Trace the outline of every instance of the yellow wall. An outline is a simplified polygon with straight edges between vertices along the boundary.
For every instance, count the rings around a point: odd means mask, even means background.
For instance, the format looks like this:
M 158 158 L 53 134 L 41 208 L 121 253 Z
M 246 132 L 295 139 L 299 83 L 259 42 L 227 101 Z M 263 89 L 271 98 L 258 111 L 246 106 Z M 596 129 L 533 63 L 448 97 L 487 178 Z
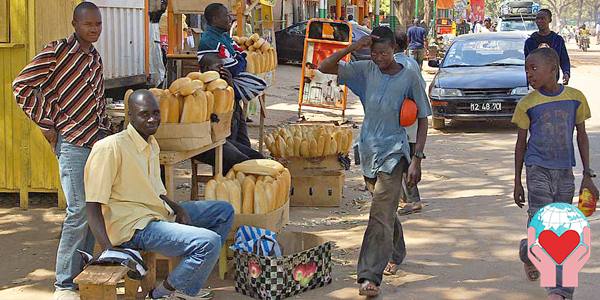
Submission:
M 35 124 L 29 120 L 16 103 L 11 88 L 12 81 L 21 70 L 44 45 L 53 40 L 66 37 L 73 31 L 70 24 L 73 8 L 81 0 L 8 0 L 10 7 L 10 43 L 0 43 L 0 192 L 20 192 L 21 207 L 26 208 L 28 203 L 27 192 L 55 192 L 60 190 L 57 161 L 50 147 Z M 64 197 L 59 196 L 59 206 L 64 207 Z

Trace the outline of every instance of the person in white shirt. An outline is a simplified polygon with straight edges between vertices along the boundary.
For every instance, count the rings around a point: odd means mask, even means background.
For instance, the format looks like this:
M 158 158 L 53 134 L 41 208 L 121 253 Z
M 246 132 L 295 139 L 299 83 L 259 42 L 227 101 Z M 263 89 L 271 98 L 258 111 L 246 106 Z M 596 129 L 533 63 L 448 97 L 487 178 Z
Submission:
M 599 23 L 597 23 L 595 28 L 596 40 L 597 38 L 596 42 L 596 45 L 600 45 L 600 21 Z
M 358 25 L 358 21 L 357 23 L 354 19 L 354 16 L 352 15 L 348 15 L 348 23 L 355 25 L 354 24 Z

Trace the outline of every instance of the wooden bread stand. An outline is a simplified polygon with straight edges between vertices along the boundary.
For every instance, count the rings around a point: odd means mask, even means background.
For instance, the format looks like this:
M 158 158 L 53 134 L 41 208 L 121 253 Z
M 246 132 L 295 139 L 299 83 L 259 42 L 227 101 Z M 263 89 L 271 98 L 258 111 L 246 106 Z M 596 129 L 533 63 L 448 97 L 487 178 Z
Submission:
M 214 175 L 223 174 L 223 146 L 225 143 L 225 139 L 222 140 L 212 142 L 213 143 L 198 149 L 187 151 L 161 151 L 159 155 L 161 165 L 164 165 L 165 171 L 165 187 L 167 191 L 167 197 L 170 199 L 175 200 L 175 193 L 176 189 L 175 184 L 175 166 L 179 163 L 192 158 L 198 155 L 213 149 L 215 149 L 215 162 Z

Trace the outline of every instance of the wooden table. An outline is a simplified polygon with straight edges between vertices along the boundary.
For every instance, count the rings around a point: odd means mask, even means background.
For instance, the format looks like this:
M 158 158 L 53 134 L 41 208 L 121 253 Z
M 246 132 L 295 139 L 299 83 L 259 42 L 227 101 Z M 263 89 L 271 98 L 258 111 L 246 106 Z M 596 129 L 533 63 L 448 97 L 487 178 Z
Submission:
M 170 199 L 175 201 L 175 193 L 176 189 L 175 184 L 175 174 L 174 176 L 175 165 L 181 162 L 212 149 L 215 149 L 215 160 L 214 175 L 221 174 L 223 173 L 223 146 L 225 143 L 225 139 L 211 143 L 211 144 L 194 150 L 186 151 L 161 151 L 159 155 L 161 165 L 164 165 L 165 173 L 165 185 L 167 192 L 167 197 Z

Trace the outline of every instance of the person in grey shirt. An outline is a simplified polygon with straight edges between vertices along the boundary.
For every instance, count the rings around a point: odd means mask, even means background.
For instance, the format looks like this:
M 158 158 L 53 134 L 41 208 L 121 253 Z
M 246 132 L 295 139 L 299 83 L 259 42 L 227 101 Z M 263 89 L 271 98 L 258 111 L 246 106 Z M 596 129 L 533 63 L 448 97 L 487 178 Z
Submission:
M 359 255 L 357 278 L 360 285 L 359 294 L 365 296 L 378 296 L 384 271 L 390 262 L 397 265 L 402 262 L 406 254 L 402 228 L 396 212 L 402 191 L 402 174 L 408 172 L 408 185 L 416 185 L 421 180 L 421 161 L 425 156 L 423 152 L 427 135 L 427 117 L 432 114 L 425 90 L 420 83 L 418 74 L 413 70 L 405 68 L 394 60 L 395 40 L 394 33 L 387 27 L 375 27 L 370 36 L 364 37 L 346 48 L 335 53 L 320 63 L 319 70 L 324 73 L 338 75 L 338 82 L 347 86 L 360 98 L 365 114 L 358 143 L 362 170 L 373 196 L 369 220 Z M 414 100 L 417 106 L 418 127 L 415 150 L 415 155 L 411 157 L 406 130 L 400 126 L 399 117 L 402 105 L 406 98 Z M 341 59 L 355 50 L 371 47 L 371 60 L 344 63 Z

